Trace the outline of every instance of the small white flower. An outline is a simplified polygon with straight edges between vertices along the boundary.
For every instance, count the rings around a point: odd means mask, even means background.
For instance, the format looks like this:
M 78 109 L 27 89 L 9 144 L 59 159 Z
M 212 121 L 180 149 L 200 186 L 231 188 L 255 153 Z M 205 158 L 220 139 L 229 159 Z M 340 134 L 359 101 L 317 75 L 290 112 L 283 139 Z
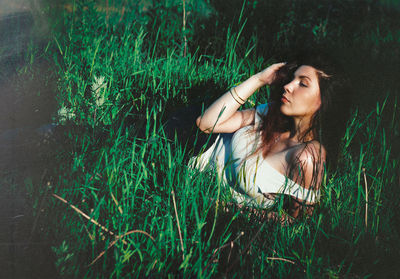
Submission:
M 95 101 L 96 105 L 99 107 L 103 105 L 105 101 L 105 96 L 106 84 L 105 79 L 103 76 L 97 77 L 95 75 L 94 80 L 94 81 L 91 87 Z
M 59 118 L 59 120 L 61 123 L 75 118 L 75 114 L 73 110 L 71 109 L 69 109 L 64 106 L 62 106 L 58 111 L 57 113 Z

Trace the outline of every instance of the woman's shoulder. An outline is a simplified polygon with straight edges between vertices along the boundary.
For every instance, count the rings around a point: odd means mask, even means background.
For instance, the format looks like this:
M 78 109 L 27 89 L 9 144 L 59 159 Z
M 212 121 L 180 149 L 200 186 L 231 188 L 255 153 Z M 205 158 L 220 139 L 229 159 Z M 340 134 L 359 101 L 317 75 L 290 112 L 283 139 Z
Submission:
M 293 158 L 296 163 L 300 175 L 296 178 L 296 182 L 300 184 L 307 189 L 311 187 L 312 188 L 318 189 L 321 184 L 322 179 L 325 167 L 326 157 L 326 151 L 324 147 L 320 142 L 316 140 L 312 140 L 301 144 L 296 148 L 294 156 L 296 158 Z
M 325 164 L 326 158 L 326 150 L 324 146 L 318 141 L 317 140 L 314 140 L 303 143 L 296 149 L 295 154 L 296 159 L 299 161 L 304 168 L 313 169 L 317 167 L 321 167 Z

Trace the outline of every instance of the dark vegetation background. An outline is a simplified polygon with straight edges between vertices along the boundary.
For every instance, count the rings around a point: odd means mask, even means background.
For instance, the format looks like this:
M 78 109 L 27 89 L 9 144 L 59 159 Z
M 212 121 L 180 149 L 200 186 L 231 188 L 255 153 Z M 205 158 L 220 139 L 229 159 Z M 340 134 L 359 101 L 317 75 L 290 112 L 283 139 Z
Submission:
M 194 1 L 110 1 L 32 1 L 24 24 L 33 26 L 28 37 L 16 49 L 10 36 L 1 53 L 2 81 L 12 80 L 9 100 L 16 98 L 21 106 L 11 112 L 18 118 L 1 122 L 3 130 L 14 128 L 15 124 L 36 127 L 51 122 L 56 125 L 45 139 L 39 137 L 39 143 L 23 154 L 36 153 L 35 164 L 3 171 L 2 187 L 26 197 L 32 212 L 32 237 L 49 241 L 51 275 L 67 278 L 129 277 L 248 277 L 297 278 L 301 277 L 354 278 L 393 278 L 399 276 L 399 222 L 398 201 L 400 179 L 399 172 L 399 87 L 400 5 L 395 1 L 342 0 L 276 1 Z M 289 226 L 262 221 L 259 210 L 242 211 L 227 204 L 230 200 L 229 192 L 212 173 L 200 173 L 187 168 L 186 161 L 191 147 L 198 138 L 196 129 L 179 131 L 179 139 L 172 136 L 170 128 L 177 113 L 188 127 L 201 110 L 230 87 L 275 62 L 284 60 L 298 49 L 323 49 L 341 64 L 352 85 L 348 98 L 350 110 L 345 134 L 341 141 L 341 160 L 325 179 L 322 200 L 312 217 L 302 219 Z M 266 102 L 270 89 L 265 87 L 249 99 L 244 108 Z M 279 203 L 274 210 L 283 214 Z M 44 111 L 37 117 L 36 109 Z

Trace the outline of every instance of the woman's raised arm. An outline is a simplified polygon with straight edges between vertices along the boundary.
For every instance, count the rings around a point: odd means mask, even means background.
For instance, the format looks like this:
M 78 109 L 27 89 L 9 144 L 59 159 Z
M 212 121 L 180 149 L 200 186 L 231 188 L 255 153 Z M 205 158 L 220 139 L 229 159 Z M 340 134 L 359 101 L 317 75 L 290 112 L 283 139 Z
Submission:
M 196 123 L 200 130 L 206 133 L 231 133 L 243 127 L 254 123 L 255 109 L 250 109 L 239 111 L 238 110 L 241 105 L 240 103 L 247 99 L 258 89 L 267 84 L 271 84 L 274 80 L 276 75 L 276 71 L 286 63 L 278 63 L 270 66 L 261 72 L 251 77 L 233 89 L 227 92 L 218 99 L 209 107 L 205 111 L 202 115 L 197 118 Z

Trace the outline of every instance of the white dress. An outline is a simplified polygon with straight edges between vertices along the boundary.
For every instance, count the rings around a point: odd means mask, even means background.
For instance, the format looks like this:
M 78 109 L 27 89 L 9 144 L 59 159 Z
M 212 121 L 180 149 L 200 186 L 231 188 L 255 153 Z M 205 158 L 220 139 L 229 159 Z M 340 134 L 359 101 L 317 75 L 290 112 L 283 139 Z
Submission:
M 219 134 L 212 146 L 203 153 L 191 158 L 189 162 L 189 167 L 198 169 L 202 171 L 208 168 L 215 170 L 220 178 L 231 187 L 233 198 L 239 203 L 250 205 L 265 207 L 269 207 L 273 205 L 273 195 L 266 194 L 285 194 L 293 196 L 301 200 L 313 203 L 318 201 L 320 196 L 319 191 L 309 190 L 291 180 L 268 164 L 263 158 L 261 154 L 252 156 L 244 161 L 245 158 L 257 148 L 261 141 L 260 133 L 256 132 L 248 133 L 254 126 L 246 126 L 233 133 L 223 133 Z M 260 125 L 261 117 L 267 113 L 268 107 L 268 103 L 256 106 L 255 125 Z

